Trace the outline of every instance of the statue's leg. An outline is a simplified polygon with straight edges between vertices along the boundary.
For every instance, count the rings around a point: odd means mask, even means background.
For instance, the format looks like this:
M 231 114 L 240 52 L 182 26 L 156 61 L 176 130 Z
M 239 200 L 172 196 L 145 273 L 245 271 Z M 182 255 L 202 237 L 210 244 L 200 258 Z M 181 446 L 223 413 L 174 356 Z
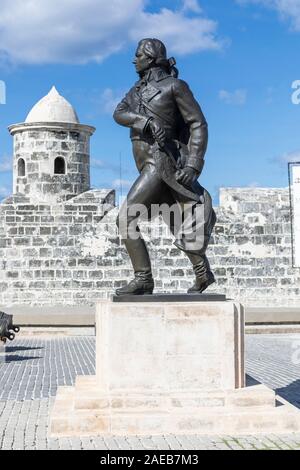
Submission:
M 205 254 L 200 254 L 185 252 L 187 256 L 190 260 L 192 264 L 195 275 L 195 280 L 194 284 L 188 291 L 189 294 L 197 293 L 201 293 L 205 291 L 209 286 L 215 282 L 215 279 L 210 267 L 209 261 Z
M 120 235 L 128 253 L 134 270 L 134 280 L 124 287 L 116 291 L 117 295 L 133 294 L 134 295 L 149 294 L 153 293 L 154 285 L 152 274 L 150 257 L 144 240 L 140 232 L 138 225 L 138 220 L 148 219 L 151 204 L 156 204 L 163 185 L 164 184 L 156 173 L 155 169 L 151 164 L 147 164 L 141 174 L 132 187 L 125 201 L 120 209 L 117 221 Z
M 182 222 L 179 219 L 179 224 L 170 227 L 176 238 L 175 244 L 180 250 L 184 251 L 186 255 L 192 263 L 196 278 L 195 283 L 192 288 L 188 290 L 188 293 L 201 293 L 210 285 L 216 281 L 210 267 L 206 254 L 207 247 L 216 221 L 216 215 L 212 207 L 212 203 L 211 198 L 208 192 L 202 188 L 203 198 L 204 204 L 186 203 L 185 205 L 181 203 L 183 213 Z

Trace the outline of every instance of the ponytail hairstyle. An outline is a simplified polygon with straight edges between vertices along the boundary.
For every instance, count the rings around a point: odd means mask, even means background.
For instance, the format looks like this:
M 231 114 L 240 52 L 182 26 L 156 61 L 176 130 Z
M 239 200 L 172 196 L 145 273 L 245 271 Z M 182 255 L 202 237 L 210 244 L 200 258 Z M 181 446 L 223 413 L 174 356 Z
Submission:
M 166 48 L 162 41 L 158 39 L 152 38 L 147 38 L 140 41 L 138 45 L 138 49 L 141 48 L 145 54 L 153 60 L 155 65 L 164 68 L 166 72 L 174 78 L 178 78 L 179 72 L 175 66 L 177 61 L 172 57 L 167 60 L 167 53 Z

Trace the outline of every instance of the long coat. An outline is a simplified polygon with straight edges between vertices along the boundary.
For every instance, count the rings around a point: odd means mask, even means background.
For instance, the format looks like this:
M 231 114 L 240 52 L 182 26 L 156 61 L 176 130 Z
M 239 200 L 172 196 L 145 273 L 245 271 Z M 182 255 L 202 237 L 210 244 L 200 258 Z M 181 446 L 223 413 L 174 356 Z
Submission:
M 195 99 L 188 85 L 185 81 L 172 77 L 160 68 L 155 68 L 148 71 L 148 76 L 136 83 L 117 107 L 114 113 L 114 118 L 118 124 L 131 128 L 130 136 L 133 142 L 135 158 L 136 154 L 134 142 L 140 140 L 147 141 L 151 146 L 153 142 L 147 125 L 150 117 L 157 119 L 165 129 L 167 137 L 176 141 L 180 149 L 182 160 L 182 166 L 186 165 L 192 167 L 201 172 L 203 165 L 203 161 L 207 146 L 208 138 L 207 122 L 198 103 Z M 138 169 L 141 170 L 142 160 L 136 157 Z
M 152 136 L 148 125 L 151 118 L 157 119 L 165 130 L 168 144 L 179 167 L 190 166 L 200 173 L 203 167 L 208 138 L 207 123 L 200 107 L 186 82 L 173 77 L 160 68 L 154 68 L 133 86 L 117 107 L 114 113 L 114 118 L 117 123 L 130 129 L 130 135 L 137 167 L 141 174 L 130 190 L 127 198 L 125 215 L 125 206 L 121 208 L 119 218 L 128 222 L 132 220 L 128 216 L 127 209 L 136 204 L 144 204 L 148 208 L 158 200 L 169 205 L 183 202 L 179 194 L 172 190 L 159 179 L 154 170 L 155 164 L 153 146 L 155 142 Z M 176 239 L 175 245 L 182 250 L 201 253 L 205 253 L 208 242 L 216 219 L 210 195 L 199 183 L 195 181 L 192 190 L 200 196 L 202 204 L 192 203 L 201 209 L 201 220 L 196 231 L 200 233 L 196 243 L 187 241 L 189 237 L 193 240 L 195 229 L 195 218 L 193 214 L 186 224 L 187 228 L 185 236 Z M 175 228 L 168 223 L 173 234 Z

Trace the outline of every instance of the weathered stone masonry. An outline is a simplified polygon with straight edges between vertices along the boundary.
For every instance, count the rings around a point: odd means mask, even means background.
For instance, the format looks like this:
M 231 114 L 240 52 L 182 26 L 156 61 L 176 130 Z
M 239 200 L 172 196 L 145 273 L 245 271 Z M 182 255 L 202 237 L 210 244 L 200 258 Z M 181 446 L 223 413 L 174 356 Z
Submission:
M 29 197 L 32 202 L 39 203 L 44 202 L 53 204 L 57 202 L 67 200 L 90 189 L 90 137 L 95 131 L 94 127 L 80 124 L 76 113 L 72 107 L 53 87 L 49 94 L 37 103 L 29 113 L 24 123 L 16 124 L 8 128 L 14 139 L 13 178 L 13 194 L 23 194 Z
M 14 194 L 18 193 L 22 193 L 29 196 L 37 202 L 49 201 L 49 196 L 53 195 L 55 200 L 66 200 L 89 189 L 90 183 L 89 140 L 90 135 L 78 127 L 70 125 L 68 130 L 65 125 L 63 129 L 57 126 L 52 126 L 46 123 L 42 125 L 27 129 L 25 125 L 18 128 L 11 128 L 11 132 L 15 134 L 14 157 L 14 180 L 13 184 Z M 66 175 L 54 174 L 55 159 L 63 159 L 66 163 Z M 18 176 L 18 163 L 21 159 L 25 160 L 26 176 Z
M 64 203 L 53 205 L 42 204 L 34 205 L 24 196 L 11 196 L 0 205 L 1 222 L 0 237 L 1 271 L 0 278 L 0 302 L 4 305 L 21 304 L 75 304 L 92 303 L 110 294 L 132 275 L 129 259 L 119 240 L 115 224 L 117 210 L 114 206 L 114 192 L 107 190 L 96 190 L 86 192 Z M 229 297 L 242 300 L 249 305 L 288 305 L 298 300 L 300 291 L 300 271 L 291 267 L 291 240 L 288 189 L 251 189 L 221 189 L 220 207 L 216 208 L 218 221 L 209 249 L 209 256 L 217 278 L 217 284 L 211 291 L 226 292 Z M 156 280 L 157 291 L 183 292 L 190 286 L 193 276 L 188 260 L 172 243 L 172 238 L 166 227 L 158 221 L 153 221 L 151 233 L 157 236 L 149 242 Z M 144 224 L 142 228 L 146 239 L 150 229 L 149 224 Z
M 115 195 L 113 190 L 89 190 L 89 139 L 95 128 L 80 124 L 73 107 L 53 89 L 49 94 L 38 103 L 29 114 L 25 123 L 11 126 L 10 130 L 14 137 L 14 194 L 0 204 L 0 304 L 7 307 L 18 304 L 37 305 L 56 305 L 93 304 L 98 300 L 108 296 L 132 276 L 132 271 L 126 251 L 120 242 L 115 223 L 118 210 L 115 206 Z M 224 292 L 231 298 L 242 301 L 247 305 L 299 305 L 300 281 L 300 270 L 292 268 L 290 210 L 288 189 L 252 188 L 229 188 L 220 190 L 220 206 L 216 208 L 218 220 L 210 245 L 208 254 L 218 283 L 208 290 L 212 292 Z M 185 292 L 194 279 L 188 259 L 172 243 L 172 238 L 166 226 L 156 219 L 151 225 L 143 223 L 142 230 L 150 248 L 157 292 Z M 63 158 L 63 165 L 57 174 L 56 158 Z M 19 158 L 24 160 L 24 168 L 19 166 Z

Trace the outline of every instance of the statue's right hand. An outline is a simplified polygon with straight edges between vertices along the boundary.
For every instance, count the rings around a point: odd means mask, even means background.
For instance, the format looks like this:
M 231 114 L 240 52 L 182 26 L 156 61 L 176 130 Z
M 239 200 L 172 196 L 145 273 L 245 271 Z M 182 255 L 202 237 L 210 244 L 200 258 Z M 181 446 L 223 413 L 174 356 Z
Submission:
M 165 134 L 165 130 L 161 125 L 156 119 L 152 119 L 149 124 L 150 129 L 153 136 L 156 141 L 158 142 L 160 146 L 164 146 L 165 142 L 166 135 Z

